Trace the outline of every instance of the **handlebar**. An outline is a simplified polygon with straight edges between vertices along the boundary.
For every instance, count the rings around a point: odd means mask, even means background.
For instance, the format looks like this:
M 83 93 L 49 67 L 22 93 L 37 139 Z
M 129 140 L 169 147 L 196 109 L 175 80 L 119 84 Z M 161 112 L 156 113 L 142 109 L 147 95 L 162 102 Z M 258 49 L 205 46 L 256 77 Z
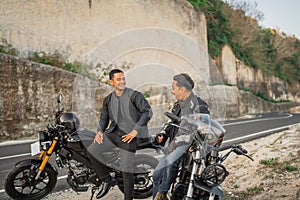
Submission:
M 227 149 L 231 148 L 231 150 L 223 156 L 221 162 L 222 162 L 227 159 L 229 155 L 233 152 L 237 155 L 242 155 L 248 158 L 253 161 L 255 160 L 252 158 L 248 155 L 247 156 L 248 151 L 241 146 L 243 145 L 232 145 L 228 147 L 216 148 L 217 151 L 223 151 Z
M 167 112 L 163 113 L 169 118 L 174 121 L 180 122 L 181 121 L 180 117 L 179 117 L 173 113 Z

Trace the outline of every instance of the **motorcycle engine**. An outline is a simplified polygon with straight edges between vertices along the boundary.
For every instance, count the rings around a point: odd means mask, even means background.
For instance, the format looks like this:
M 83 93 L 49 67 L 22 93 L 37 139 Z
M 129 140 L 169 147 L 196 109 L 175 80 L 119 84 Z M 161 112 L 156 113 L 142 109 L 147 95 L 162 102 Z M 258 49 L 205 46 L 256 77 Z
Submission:
M 75 179 L 76 183 L 82 185 L 86 183 L 88 179 L 88 174 L 84 171 L 77 174 L 74 174 Z
M 74 191 L 78 192 L 87 191 L 88 189 L 88 184 L 87 186 L 89 176 L 90 174 L 89 169 L 85 167 L 82 163 L 72 160 L 69 164 L 69 170 L 67 180 L 68 183 Z

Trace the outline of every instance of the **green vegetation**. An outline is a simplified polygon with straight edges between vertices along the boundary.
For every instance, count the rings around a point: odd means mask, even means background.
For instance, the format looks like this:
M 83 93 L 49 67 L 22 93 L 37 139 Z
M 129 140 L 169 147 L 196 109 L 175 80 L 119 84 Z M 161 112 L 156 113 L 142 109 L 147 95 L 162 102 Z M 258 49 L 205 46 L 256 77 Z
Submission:
M 261 185 L 257 186 L 251 187 L 245 189 L 245 191 L 237 192 L 230 192 L 232 193 L 231 195 L 227 194 L 226 190 L 225 192 L 225 196 L 221 199 L 228 200 L 245 200 L 250 198 L 248 197 L 254 196 L 262 192 L 263 190 L 263 186 Z M 238 188 L 237 186 L 236 189 Z
M 11 55 L 16 56 L 18 55 L 18 51 L 14 48 L 12 44 L 8 43 L 8 41 L 4 38 L 1 39 L 0 48 L 0 53 L 7 54 Z
M 292 101 L 289 100 L 283 100 L 277 101 L 273 99 L 267 97 L 264 93 L 260 92 L 253 92 L 249 89 L 245 88 L 238 88 L 238 89 L 243 91 L 252 93 L 253 95 L 258 97 L 268 102 L 275 103 L 287 103 Z M 229 86 L 231 85 L 229 84 L 225 84 Z
M 68 71 L 76 73 L 82 74 L 83 70 L 82 72 L 83 68 L 83 64 L 79 62 L 76 61 L 73 63 L 67 61 L 65 62 L 64 63 L 64 68 Z
M 149 98 L 150 96 L 150 94 L 146 92 L 144 93 L 143 94 L 144 98 Z
M 230 5 L 220 0 L 187 0 L 193 5 L 195 9 L 200 9 L 204 12 L 207 19 L 208 46 L 210 55 L 215 58 L 219 56 L 224 45 L 229 45 L 238 59 L 242 61 L 246 64 L 253 67 L 262 69 L 265 73 L 277 76 L 283 80 L 292 83 L 300 80 L 300 40 L 293 36 L 288 36 L 284 33 L 274 29 L 264 29 L 258 25 L 257 19 L 261 19 L 261 13 L 253 11 L 256 15 L 253 18 L 245 15 L 245 12 L 241 9 L 233 10 Z
M 293 164 L 297 162 L 298 162 L 296 157 L 288 156 L 292 158 L 291 159 L 281 162 L 280 163 L 278 158 L 273 158 L 261 160 L 260 159 L 259 163 L 273 168 L 271 174 L 272 175 L 266 176 L 266 178 L 270 176 L 271 177 L 273 176 L 273 172 L 277 172 L 282 173 L 283 171 L 290 172 L 290 173 L 293 172 L 298 171 L 298 167 L 294 166 Z
M 268 159 L 260 160 L 259 163 L 264 165 L 273 166 L 278 165 L 279 164 L 278 159 L 279 158 L 272 158 Z
M 273 103 L 283 103 L 292 102 L 288 100 L 286 100 L 276 101 L 276 100 L 269 98 L 263 93 L 262 92 L 258 92 L 256 93 L 252 92 L 252 94 L 266 101 Z
M 298 168 L 294 166 L 288 165 L 288 164 L 284 166 L 284 168 L 286 171 L 291 172 L 298 171 Z
M 251 196 L 252 196 L 261 192 L 263 189 L 262 187 L 258 187 L 257 186 L 253 187 L 247 188 L 247 194 Z
M 49 65 L 55 66 L 63 69 L 64 67 L 64 63 L 62 55 L 57 51 L 52 54 L 41 51 L 42 52 L 34 52 L 30 55 L 29 56 L 29 60 L 39 63 Z
M 29 55 L 29 60 L 43 64 L 54 66 L 71 72 L 76 73 L 83 74 L 84 76 L 83 69 L 83 64 L 79 62 L 76 61 L 72 63 L 73 62 L 65 61 L 65 60 L 62 54 L 61 54 L 57 51 L 56 51 L 52 54 L 41 51 L 42 52 L 34 52 Z
M 66 61 L 62 54 L 57 51 L 56 50 L 53 54 L 40 51 L 42 52 L 33 52 L 29 54 L 28 59 L 35 62 L 48 65 L 54 66 L 74 73 L 77 73 L 88 76 L 92 79 L 93 77 L 83 71 L 84 67 L 82 63 L 77 61 L 73 62 Z M 4 38 L 1 39 L 0 48 L 0 53 L 16 56 L 20 55 L 19 54 L 15 47 L 14 49 L 12 44 L 8 43 L 8 41 Z

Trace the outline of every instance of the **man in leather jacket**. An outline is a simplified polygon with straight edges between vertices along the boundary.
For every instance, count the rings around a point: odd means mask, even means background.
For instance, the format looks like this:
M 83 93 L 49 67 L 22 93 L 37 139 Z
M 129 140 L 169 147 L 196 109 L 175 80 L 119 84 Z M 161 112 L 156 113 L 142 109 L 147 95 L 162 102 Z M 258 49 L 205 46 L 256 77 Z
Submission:
M 179 162 L 181 156 L 186 149 L 190 139 L 190 136 L 186 137 L 185 135 L 180 133 L 176 127 L 172 126 L 167 126 L 165 132 L 157 135 L 157 142 L 163 145 L 165 144 L 167 139 L 169 138 L 169 144 L 167 148 L 167 154 L 160 161 L 155 170 L 153 174 L 153 196 L 154 200 L 167 200 L 167 193 L 172 183 L 176 177 Z M 194 83 L 192 79 L 186 74 L 179 74 L 174 76 L 172 86 L 172 93 L 175 97 L 177 101 L 174 105 L 171 112 L 178 116 L 182 116 L 195 113 L 203 113 L 210 114 L 207 103 L 200 98 L 195 95 L 192 91 L 194 87 Z M 179 122 L 172 122 L 175 123 Z
M 103 182 L 103 189 L 96 195 L 97 199 L 106 195 L 110 188 L 112 186 L 116 184 L 116 180 L 110 176 L 108 169 L 105 165 L 107 161 L 106 161 L 102 153 L 110 151 L 116 146 L 120 148 L 121 162 L 121 169 L 117 169 L 122 171 L 124 186 L 124 200 L 133 200 L 134 179 L 133 170 L 133 156 L 136 150 L 137 139 L 148 137 L 148 129 L 147 124 L 152 116 L 152 111 L 150 105 L 140 92 L 125 87 L 126 83 L 124 73 L 119 69 L 114 69 L 109 73 L 110 83 L 113 87 L 114 91 L 104 98 L 97 134 L 94 139 L 94 143 L 88 148 L 88 156 L 95 167 L 95 170 L 98 176 Z

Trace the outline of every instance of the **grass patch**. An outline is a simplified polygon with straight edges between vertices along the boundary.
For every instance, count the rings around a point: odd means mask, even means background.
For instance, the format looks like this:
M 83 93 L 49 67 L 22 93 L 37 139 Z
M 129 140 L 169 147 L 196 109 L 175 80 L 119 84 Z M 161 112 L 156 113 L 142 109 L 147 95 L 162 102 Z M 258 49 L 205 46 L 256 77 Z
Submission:
M 263 190 L 262 186 L 260 185 L 261 186 L 256 186 L 247 188 L 245 191 L 237 192 L 231 192 L 231 194 L 229 194 L 229 193 L 225 191 L 225 196 L 221 199 L 228 200 L 246 200 L 253 196 L 254 196 L 261 193 Z
M 285 161 L 281 162 L 280 163 L 278 158 L 273 158 L 261 160 L 259 162 L 260 164 L 265 165 L 271 167 L 273 172 L 278 173 L 282 173 L 283 171 L 292 172 L 298 171 L 300 169 L 296 166 L 292 165 L 292 163 L 296 163 L 298 162 L 294 155 L 290 153 L 289 156 L 292 159 Z M 269 178 L 267 175 L 265 178 Z
M 269 159 L 264 159 L 259 161 L 260 164 L 271 166 L 274 166 L 279 164 L 278 159 L 279 158 L 271 158 Z
M 255 187 L 251 187 L 246 189 L 248 194 L 253 196 L 254 195 L 258 194 L 264 189 L 262 187 L 258 186 L 253 186 Z
M 289 172 L 299 171 L 298 170 L 298 168 L 294 166 L 289 165 L 285 165 L 284 169 Z

